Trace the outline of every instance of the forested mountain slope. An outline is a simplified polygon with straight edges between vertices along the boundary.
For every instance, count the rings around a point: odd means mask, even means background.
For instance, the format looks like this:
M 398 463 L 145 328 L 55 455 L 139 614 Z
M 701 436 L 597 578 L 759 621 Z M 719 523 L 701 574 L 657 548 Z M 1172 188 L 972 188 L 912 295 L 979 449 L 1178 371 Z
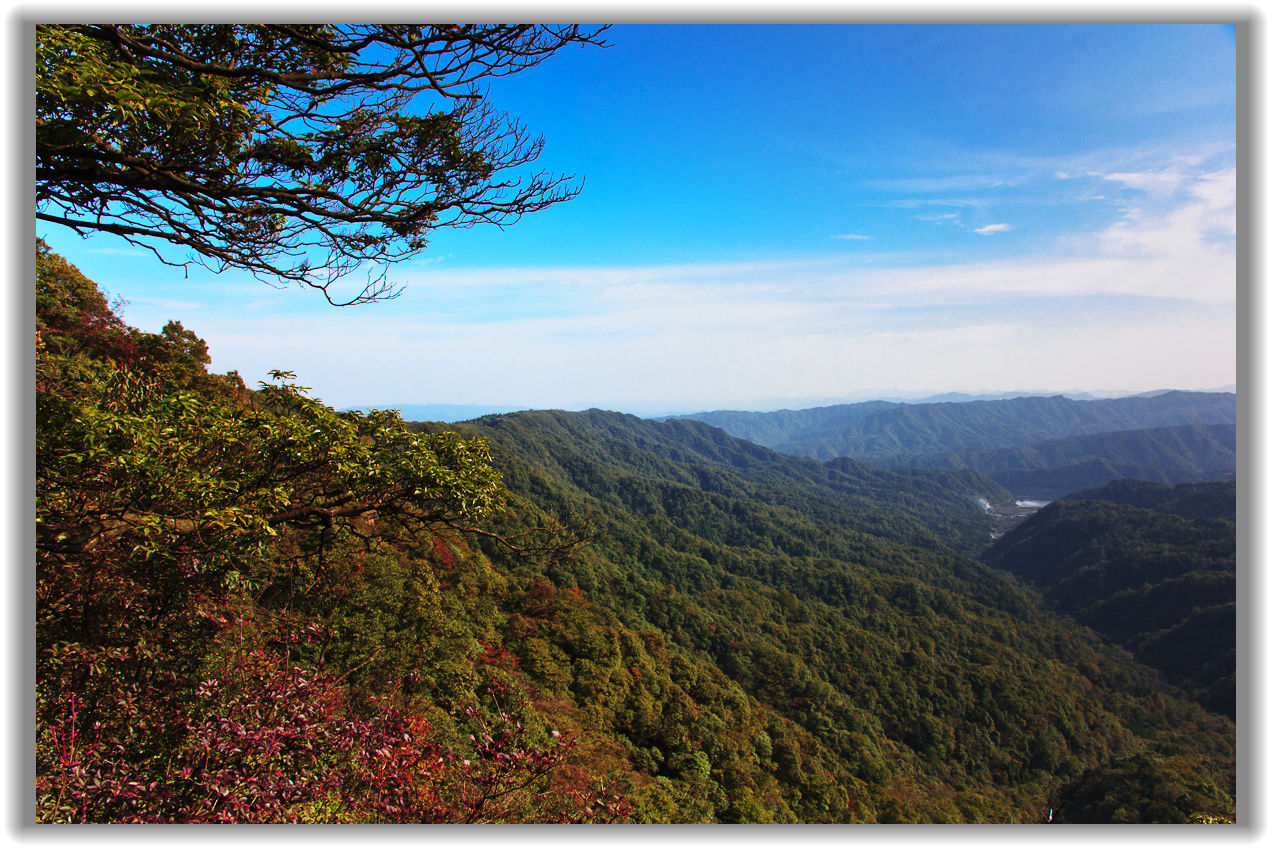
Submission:
M 875 460 L 881 467 L 970 468 L 981 472 L 1020 496 L 1054 499 L 1079 489 L 1098 487 L 1116 479 L 1129 478 L 1170 484 L 1228 479 L 1236 474 L 1236 428 L 1228 423 L 1154 428 L 1077 436 L 1018 447 L 949 452 L 897 454 Z
M 1235 516 L 1186 518 L 1169 512 L 1112 502 L 1125 497 L 1172 511 L 1221 512 L 1225 498 L 1222 484 L 1186 488 L 1148 487 L 1135 481 L 1119 481 L 1108 489 L 1080 493 L 1080 499 L 1053 502 L 1007 534 L 985 553 L 983 561 L 1023 577 L 1041 590 L 1048 606 L 1065 613 L 1130 650 L 1138 659 L 1163 671 L 1168 678 L 1210 709 L 1235 718 L 1236 625 Z
M 1236 521 L 1236 481 L 1218 482 L 1182 483 L 1171 486 L 1143 480 L 1124 479 L 1111 482 L 1098 488 L 1072 492 L 1065 496 L 1065 500 L 1087 500 L 1098 499 L 1180 516 L 1186 518 L 1217 518 Z
M 684 421 L 660 424 L 611 413 L 533 412 L 485 418 L 459 430 L 487 437 L 511 491 L 541 507 L 592 521 L 594 542 L 576 561 L 551 566 L 553 581 L 571 583 L 640 633 L 652 628 L 697 659 L 717 667 L 762 705 L 809 732 L 833 764 L 834 783 L 848 788 L 855 810 L 869 820 L 1034 820 L 1032 804 L 1056 805 L 1069 786 L 1146 744 L 1149 761 L 1169 772 L 1171 787 L 1198 768 L 1212 776 L 1218 760 L 1183 753 L 1225 724 L 1165 696 L 1158 680 L 1081 630 L 1039 609 L 1030 594 L 902 522 L 880 522 L 862 505 L 829 498 L 807 485 L 813 468 Z M 657 762 L 658 743 L 647 749 L 649 728 L 617 727 L 641 763 Z M 1064 815 L 1083 821 L 1091 811 L 1073 803 Z M 1187 818 L 1188 812 L 1153 813 Z M 516 521 L 500 532 L 516 533 Z
M 285 373 L 252 390 L 234 375 L 209 374 L 206 344 L 176 322 L 154 335 L 124 326 L 91 282 L 42 247 L 37 258 L 36 816 L 44 822 L 1041 821 L 1052 808 L 1060 821 L 1233 819 L 1235 791 L 1234 724 L 1168 692 L 1158 674 L 1038 603 L 1017 579 L 958 552 L 976 548 L 987 481 L 970 472 L 900 473 L 781 456 L 695 422 L 654 423 L 607 413 L 522 413 L 455 427 L 405 424 L 395 412 L 339 413 L 314 400 Z
M 1028 397 L 961 403 L 907 404 L 876 402 L 767 413 L 713 412 L 685 416 L 717 426 L 732 434 L 786 453 L 824 459 L 845 456 L 881 465 L 894 456 L 1017 447 L 1074 436 L 1163 427 L 1220 424 L 1235 426 L 1236 410 L 1235 395 L 1224 393 L 1168 392 L 1160 395 L 1100 400 L 1077 401 L 1062 397 Z
M 829 523 L 852 520 L 853 526 L 892 539 L 947 545 L 968 553 L 979 553 L 988 538 L 989 524 L 984 504 L 1008 501 L 1012 494 L 979 473 L 968 470 L 883 470 L 849 460 L 826 463 L 785 455 L 731 436 L 722 430 L 689 420 L 654 421 L 620 413 L 591 410 L 585 412 L 533 411 L 481 418 L 472 423 L 497 444 L 511 443 L 556 478 L 570 482 L 611 503 L 633 506 L 640 497 L 638 490 L 654 483 L 666 489 L 744 500 L 755 500 Z M 673 509 L 667 513 L 682 516 L 687 512 Z

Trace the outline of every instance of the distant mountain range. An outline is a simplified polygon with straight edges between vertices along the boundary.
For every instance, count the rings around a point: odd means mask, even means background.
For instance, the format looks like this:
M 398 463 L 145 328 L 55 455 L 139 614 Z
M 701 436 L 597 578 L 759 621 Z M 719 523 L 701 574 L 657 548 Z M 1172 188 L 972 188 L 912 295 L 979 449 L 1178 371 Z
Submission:
M 999 400 L 1023 397 L 1047 397 L 1060 396 L 1075 400 L 1094 400 L 1134 396 L 1147 397 L 1166 393 L 1172 390 L 1162 390 L 1138 393 L 1114 391 L 1077 391 L 1049 392 L 1024 390 L 1020 391 L 989 393 L 950 392 L 927 396 L 898 396 L 874 397 L 867 399 L 904 404 L 956 403 Z M 343 409 L 398 409 L 406 421 L 439 421 L 449 423 L 472 420 L 487 415 L 524 411 L 541 407 L 501 404 L 414 403 L 410 404 L 380 403 Z M 678 410 L 674 412 L 645 410 L 623 407 L 621 411 L 657 420 L 666 420 L 672 418 L 697 418 L 699 414 L 691 411 Z M 850 398 L 831 399 L 806 399 L 802 407 L 842 405 L 859 403 L 864 401 Z M 1205 391 L 1217 393 L 1234 393 L 1236 386 L 1226 386 Z M 569 406 L 570 410 L 581 411 L 591 405 L 583 403 Z M 772 409 L 777 403 L 757 403 L 754 408 Z
M 761 413 L 721 411 L 684 416 L 722 428 L 733 435 L 787 453 L 821 459 L 848 457 L 883 467 L 968 468 L 980 471 L 1015 493 L 1050 498 L 1127 476 L 1167 483 L 1230 479 L 1236 474 L 1236 394 L 1229 393 L 1168 391 L 1151 395 L 1083 401 L 1062 397 L 1021 397 L 998 400 L 909 404 L 875 401 L 802 410 Z
M 1082 401 L 1060 397 L 1023 397 L 1000 400 L 955 403 L 907 404 L 877 401 L 793 411 L 787 410 L 764 413 L 721 411 L 682 416 L 720 427 L 731 434 L 783 452 L 826 460 L 840 455 L 875 463 L 893 456 L 1013 447 L 1081 435 L 1179 425 L 1236 424 L 1235 394 L 1174 391 L 1152 396 Z
M 820 460 L 850 458 L 888 469 L 916 468 L 978 471 L 1020 497 L 1054 499 L 1074 490 L 1096 487 L 1117 479 L 1132 478 L 1168 484 L 1231 479 L 1236 475 L 1236 395 L 1229 392 L 1188 392 L 1168 390 L 1118 398 L 1077 399 L 1073 396 L 1014 395 L 995 399 L 952 393 L 920 402 L 869 401 L 804 409 L 767 412 L 719 411 L 672 416 L 664 420 L 695 420 L 721 429 L 734 436 L 783 453 Z M 398 407 L 406 420 L 454 422 L 517 411 L 517 407 L 469 404 L 409 404 Z
M 1236 429 L 1228 423 L 1155 428 L 1076 436 L 1012 448 L 924 454 L 898 454 L 879 461 L 883 467 L 958 468 L 977 469 L 1011 491 L 1037 498 L 1053 499 L 1080 489 L 1096 487 L 1117 479 L 1128 478 L 1163 483 L 1213 481 L 1233 478 L 1236 468 Z
M 453 404 L 440 403 L 436 404 L 381 404 L 368 407 L 355 407 L 363 412 L 369 408 L 388 409 L 397 409 L 406 421 L 436 421 L 448 423 L 471 420 L 485 415 L 500 414 L 525 410 L 529 407 L 488 404 Z

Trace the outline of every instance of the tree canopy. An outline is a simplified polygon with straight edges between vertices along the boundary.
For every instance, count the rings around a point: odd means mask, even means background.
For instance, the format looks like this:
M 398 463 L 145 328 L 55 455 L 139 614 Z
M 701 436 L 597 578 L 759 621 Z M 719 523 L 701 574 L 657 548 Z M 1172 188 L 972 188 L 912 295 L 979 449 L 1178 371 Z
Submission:
M 543 140 L 491 106 L 479 83 L 533 67 L 567 45 L 601 45 L 600 31 L 573 26 L 485 25 L 182 25 L 42 25 L 37 27 L 36 156 L 37 218 L 84 233 L 107 232 L 149 249 L 168 264 L 246 269 L 270 284 L 311 286 L 339 305 L 391 298 L 401 290 L 387 279 L 386 265 L 419 254 L 434 229 L 505 223 L 576 196 L 581 187 L 572 176 L 526 171 L 542 151 Z M 334 283 L 367 268 L 366 284 L 348 299 L 336 294 Z
M 463 545 L 452 525 L 481 521 L 504 495 L 484 443 L 450 434 L 414 434 L 394 412 L 338 413 L 306 395 L 284 372 L 253 393 L 234 375 L 210 375 L 204 342 L 174 321 L 156 335 L 125 326 L 92 282 L 41 244 L 36 256 L 36 604 L 37 818 L 43 822 L 590 821 L 626 817 L 630 806 L 593 791 L 566 766 L 575 741 L 520 722 L 522 690 L 487 673 L 467 624 L 481 618 L 444 604 L 428 557 L 453 559 L 446 544 Z M 428 674 L 454 676 L 441 695 L 423 691 Z M 485 683 L 505 685 L 492 713 Z M 369 683 L 349 680 L 360 669 Z

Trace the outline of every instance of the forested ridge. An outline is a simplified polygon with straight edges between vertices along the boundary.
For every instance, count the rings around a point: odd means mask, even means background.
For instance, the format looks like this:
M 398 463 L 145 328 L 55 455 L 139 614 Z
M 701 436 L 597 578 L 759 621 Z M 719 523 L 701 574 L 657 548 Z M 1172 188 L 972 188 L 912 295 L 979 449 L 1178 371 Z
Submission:
M 1063 397 L 1022 397 L 989 401 L 902 404 L 879 401 L 775 412 L 709 412 L 687 416 L 722 428 L 735 435 L 787 453 L 823 459 L 845 456 L 887 466 L 922 465 L 928 456 L 935 454 L 934 467 L 975 467 L 988 473 L 1011 467 L 996 450 L 1102 434 L 1107 441 L 1115 433 L 1162 428 L 1219 425 L 1235 427 L 1236 403 L 1234 394 L 1174 391 L 1151 396 L 1079 401 Z M 1040 449 L 1061 452 L 1072 463 L 1075 448 L 1082 447 L 1083 458 L 1101 455 L 1080 441 Z M 985 466 L 974 462 L 977 453 L 988 454 Z M 1190 449 L 1177 443 L 1172 449 L 1187 456 Z M 1038 468 L 1036 455 L 1023 469 Z M 1142 453 L 1143 447 L 1120 445 L 1122 452 L 1131 447 Z M 1115 464 L 1126 460 L 1116 455 L 1109 457 Z M 951 461 L 960 454 L 962 462 Z
M 1129 479 L 1168 483 L 1226 480 L 1236 475 L 1236 426 L 1228 424 L 1209 424 L 1129 430 L 1078 436 L 1009 448 L 917 454 L 900 454 L 878 461 L 883 467 L 970 468 L 982 472 L 1013 492 L 1037 498 L 1057 498 L 1076 490 L 1101 486 L 1114 480 Z
M 1156 482 L 1132 479 L 1124 479 L 1111 482 L 1101 487 L 1071 492 L 1065 496 L 1065 500 L 1084 500 L 1099 499 L 1189 518 L 1220 518 L 1235 522 L 1237 513 L 1236 480 L 1195 483 L 1182 483 L 1171 486 Z
M 408 425 L 392 413 L 335 413 L 281 375 L 257 390 L 206 371 L 206 346 L 176 322 L 153 335 L 126 328 L 83 275 L 43 248 L 38 259 L 37 814 L 44 821 L 1042 821 L 1231 819 L 1235 810 L 1233 724 L 1176 695 L 1155 672 L 1041 606 L 1032 591 L 967 556 L 988 533 L 977 497 L 999 495 L 970 472 L 902 473 L 781 456 L 695 422 L 652 422 L 618 414 L 539 412 L 490 417 L 462 426 Z M 1081 793 L 1101 785 L 1102 808 Z

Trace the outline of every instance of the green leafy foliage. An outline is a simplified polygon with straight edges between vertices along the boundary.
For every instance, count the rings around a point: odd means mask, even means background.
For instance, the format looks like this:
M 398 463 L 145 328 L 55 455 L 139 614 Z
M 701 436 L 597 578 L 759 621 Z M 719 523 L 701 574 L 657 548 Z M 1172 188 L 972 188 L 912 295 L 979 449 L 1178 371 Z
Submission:
M 1231 823 L 1234 788 L 1229 782 L 1216 784 L 1210 771 L 1194 757 L 1178 756 L 1165 758 L 1146 755 L 1137 755 L 1086 773 L 1066 787 L 1058 800 L 1056 823 Z
M 460 729 L 504 715 L 475 708 L 494 703 L 491 685 L 513 685 L 481 673 L 470 630 L 456 623 L 472 610 L 445 610 L 442 641 L 464 642 L 451 671 L 421 653 L 378 667 L 377 688 L 349 687 L 345 680 L 390 646 L 381 640 L 364 658 L 365 643 L 332 626 L 338 601 L 383 599 L 383 588 L 414 579 L 421 589 L 406 609 L 381 609 L 378 617 L 394 627 L 421 626 L 437 608 L 410 552 L 429 551 L 449 526 L 480 520 L 498 503 L 503 491 L 484 444 L 451 434 L 412 434 L 395 413 L 335 413 L 286 381 L 248 393 L 236 379 L 208 376 L 203 343 L 174 323 L 155 336 L 124 328 L 83 275 L 40 247 L 38 261 L 36 662 L 38 813 L 46 821 L 565 820 L 622 817 L 626 808 L 581 784 L 559 787 L 538 801 L 571 748 L 540 747 L 523 730 L 473 735 L 469 746 L 455 745 Z M 443 679 L 445 698 L 423 698 L 400 678 L 418 678 L 422 668 Z M 402 729 L 432 710 L 450 721 L 430 738 L 416 739 Z M 441 747 L 441 756 L 455 780 L 419 770 Z M 358 608 L 342 605 L 336 627 L 357 627 Z M 357 579 L 365 559 L 372 563 L 370 579 Z
M 566 45 L 599 44 L 597 33 L 574 26 L 482 25 L 40 24 L 36 28 L 36 217 L 84 233 L 108 232 L 152 251 L 167 263 L 243 268 L 272 284 L 306 284 L 340 305 L 392 297 L 399 291 L 379 272 L 345 301 L 332 284 L 358 269 L 406 259 L 424 250 L 433 229 L 510 221 L 577 195 L 569 178 L 521 171 L 537 159 L 544 143 L 488 105 L 478 83 L 533 67 Z

